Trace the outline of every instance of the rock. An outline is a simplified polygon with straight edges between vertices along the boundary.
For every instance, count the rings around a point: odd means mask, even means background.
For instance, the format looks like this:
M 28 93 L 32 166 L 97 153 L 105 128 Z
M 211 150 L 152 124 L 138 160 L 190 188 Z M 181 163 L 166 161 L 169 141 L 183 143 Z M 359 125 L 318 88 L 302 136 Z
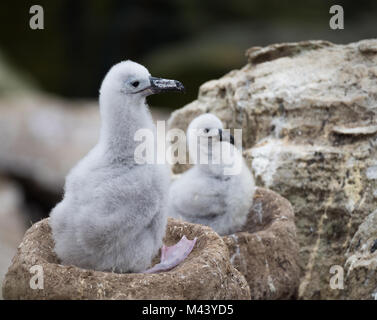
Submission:
M 120 274 L 81 269 L 73 266 L 65 266 L 60 264 L 53 250 L 53 243 L 47 218 L 35 224 L 27 231 L 7 273 L 3 286 L 3 295 L 5 299 L 168 299 L 250 299 L 250 291 L 245 278 L 230 264 L 228 248 L 220 237 L 208 227 L 182 222 L 169 218 L 166 236 L 164 240 L 165 244 L 170 245 L 177 243 L 184 234 L 190 239 L 197 237 L 198 239 L 193 250 L 183 263 L 168 272 L 153 274 Z M 36 264 L 43 268 L 44 278 L 43 283 L 44 289 L 30 289 L 30 278 L 35 274 L 30 273 L 30 268 Z M 158 262 L 157 256 L 154 263 Z
M 2 116 L 0 120 L 0 171 L 8 175 L 19 177 L 53 193 L 61 194 L 65 176 L 69 170 L 96 142 L 99 132 L 99 112 L 94 103 L 73 103 L 55 98 L 38 95 L 22 95 L 15 97 L 9 97 L 0 101 Z
M 25 207 L 24 213 L 28 221 L 35 222 L 47 216 L 52 207 L 61 199 L 65 177 L 69 170 L 79 159 L 85 155 L 96 142 L 99 129 L 99 118 L 98 109 L 94 103 L 76 102 L 77 103 L 35 93 L 36 94 L 21 94 L 17 96 L 10 96 L 0 99 L 0 108 L 1 112 L 0 123 L 0 173 L 14 180 L 19 184 L 24 195 Z
M 291 299 L 297 297 L 297 292 L 300 276 L 300 272 L 298 264 L 298 259 L 299 249 L 296 237 L 296 229 L 294 221 L 294 213 L 291 204 L 285 199 L 274 192 L 263 188 L 257 188 L 254 197 L 253 205 L 249 214 L 248 219 L 242 231 L 231 235 L 225 236 L 223 238 L 229 249 L 231 262 L 245 277 L 249 285 L 252 299 Z
M 374 210 L 377 199 L 377 63 L 376 38 L 345 45 L 337 45 L 323 41 L 308 41 L 274 45 L 263 48 L 253 48 L 247 51 L 248 62 L 242 69 L 232 71 L 219 79 L 210 81 L 201 86 L 197 100 L 174 112 L 169 120 L 169 127 L 185 130 L 192 119 L 202 113 L 209 112 L 216 114 L 223 122 L 226 128 L 243 129 L 243 141 L 244 155 L 255 176 L 257 185 L 274 190 L 289 200 L 294 208 L 300 251 L 300 265 L 302 276 L 298 297 L 306 299 L 342 298 L 342 291 L 331 290 L 329 283 L 331 265 L 344 265 L 346 250 L 354 234 L 367 215 Z M 188 166 L 178 165 L 173 167 L 175 174 L 184 171 Z
M 347 253 L 348 258 L 345 265 L 346 275 L 344 283 L 345 288 L 345 292 L 344 296 L 348 299 L 362 299 L 377 300 L 377 209 L 374 212 L 370 214 L 360 226 L 351 241 L 349 249 Z
M 21 212 L 22 208 L 22 195 L 17 184 L 5 178 L 0 176 L 0 300 L 2 299 L 1 288 L 1 284 L 13 257 L 22 238 L 26 227 L 26 222 Z

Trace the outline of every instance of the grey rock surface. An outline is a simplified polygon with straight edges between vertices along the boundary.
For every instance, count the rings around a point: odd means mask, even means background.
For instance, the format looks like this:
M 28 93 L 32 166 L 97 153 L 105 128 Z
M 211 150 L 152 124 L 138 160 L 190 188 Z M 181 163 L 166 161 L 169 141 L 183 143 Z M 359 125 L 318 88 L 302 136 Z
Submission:
M 22 194 L 17 184 L 5 178 L 0 176 L 0 301 L 2 298 L 1 288 L 2 286 L 2 282 L 13 257 L 16 253 L 17 247 L 22 239 L 26 226 L 25 218 L 22 214 Z
M 377 300 L 377 209 L 372 213 L 371 213 L 359 227 L 352 240 L 347 255 L 348 258 L 345 264 L 345 278 L 344 282 L 345 292 L 345 298 L 350 299 L 360 299 Z
M 1 115 L 0 122 L 0 171 L 5 174 L 20 177 L 52 192 L 60 193 L 64 182 L 65 176 L 69 170 L 97 141 L 100 120 L 98 108 L 92 103 L 76 103 L 37 94 L 33 95 L 28 95 L 13 96 L 1 99 L 0 104 Z

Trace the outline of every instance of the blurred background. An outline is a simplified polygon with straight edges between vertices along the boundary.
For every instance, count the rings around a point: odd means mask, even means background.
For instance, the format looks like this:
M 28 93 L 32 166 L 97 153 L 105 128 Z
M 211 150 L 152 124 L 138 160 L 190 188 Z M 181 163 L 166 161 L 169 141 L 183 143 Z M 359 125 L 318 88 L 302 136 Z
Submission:
M 233 69 L 242 67 L 245 63 L 244 52 L 249 47 L 267 45 L 273 43 L 314 39 L 328 40 L 337 43 L 347 43 L 368 38 L 375 38 L 377 34 L 377 0 L 342 1 L 294 0 L 289 1 L 273 0 L 205 0 L 132 0 L 128 1 L 120 0 L 38 0 L 34 1 L 2 1 L 0 5 L 1 28 L 0 33 L 0 282 L 26 229 L 33 223 L 46 216 L 61 197 L 65 174 L 96 142 L 99 125 L 97 98 L 99 86 L 107 70 L 114 64 L 125 59 L 131 59 L 145 65 L 152 75 L 176 79 L 183 82 L 187 90 L 186 95 L 168 95 L 152 96 L 149 102 L 155 120 L 167 119 L 171 111 L 182 106 L 196 98 L 199 86 L 205 81 L 219 77 Z M 330 7 L 335 4 L 343 5 L 345 30 L 329 29 Z M 44 8 L 44 30 L 30 30 L 30 7 L 37 4 Z

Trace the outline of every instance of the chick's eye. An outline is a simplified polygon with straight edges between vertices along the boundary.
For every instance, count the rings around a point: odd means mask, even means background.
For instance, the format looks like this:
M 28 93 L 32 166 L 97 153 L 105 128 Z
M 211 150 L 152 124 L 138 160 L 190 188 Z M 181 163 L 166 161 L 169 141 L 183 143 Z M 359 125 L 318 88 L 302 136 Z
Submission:
M 136 88 L 137 86 L 138 88 L 139 82 L 140 81 L 135 81 L 131 83 L 132 86 Z
M 207 128 L 205 128 L 204 131 L 206 133 L 208 133 L 210 130 Z

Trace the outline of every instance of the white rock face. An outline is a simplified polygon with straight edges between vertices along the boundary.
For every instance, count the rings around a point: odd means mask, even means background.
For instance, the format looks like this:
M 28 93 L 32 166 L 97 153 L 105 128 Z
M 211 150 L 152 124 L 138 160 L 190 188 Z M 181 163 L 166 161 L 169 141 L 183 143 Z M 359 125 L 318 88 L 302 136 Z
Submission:
M 243 132 L 243 142 L 244 154 L 259 186 L 267 187 L 281 194 L 294 205 L 299 242 L 301 246 L 300 261 L 302 275 L 299 293 L 301 298 L 342 298 L 344 293 L 340 290 L 331 290 L 329 284 L 330 275 L 329 270 L 332 265 L 344 265 L 345 253 L 356 230 L 365 217 L 377 207 L 377 39 L 371 39 L 345 45 L 337 45 L 323 41 L 311 41 L 277 44 L 262 48 L 252 48 L 247 51 L 248 62 L 242 69 L 232 71 L 220 79 L 207 82 L 201 86 L 198 99 L 173 113 L 169 121 L 170 128 L 186 129 L 189 122 L 201 113 L 208 112 L 216 114 L 223 122 L 226 128 L 241 128 Z M 174 166 L 175 173 L 184 171 L 186 166 Z

